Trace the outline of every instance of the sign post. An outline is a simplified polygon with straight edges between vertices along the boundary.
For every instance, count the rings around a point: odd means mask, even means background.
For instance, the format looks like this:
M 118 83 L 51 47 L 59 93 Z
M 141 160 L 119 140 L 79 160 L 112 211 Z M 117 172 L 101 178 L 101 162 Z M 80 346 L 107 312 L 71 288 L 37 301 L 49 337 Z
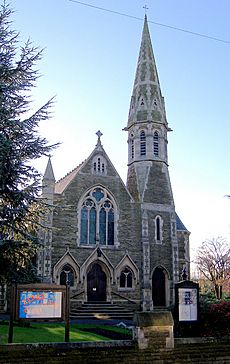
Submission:
M 15 281 L 12 281 L 11 288 L 10 306 L 10 318 L 9 322 L 8 339 L 8 343 L 12 343 L 13 341 L 13 324 L 15 317 L 15 308 L 16 290 L 16 285 Z
M 70 319 L 70 288 L 69 275 L 70 271 L 64 271 L 66 275 L 66 296 L 65 311 L 66 315 L 65 322 L 65 342 L 69 342 L 69 337 Z
M 16 319 L 30 320 L 35 321 L 44 320 L 63 321 L 65 318 L 65 304 L 66 286 L 49 285 L 40 283 L 38 284 L 18 285 L 17 289 L 16 312 Z

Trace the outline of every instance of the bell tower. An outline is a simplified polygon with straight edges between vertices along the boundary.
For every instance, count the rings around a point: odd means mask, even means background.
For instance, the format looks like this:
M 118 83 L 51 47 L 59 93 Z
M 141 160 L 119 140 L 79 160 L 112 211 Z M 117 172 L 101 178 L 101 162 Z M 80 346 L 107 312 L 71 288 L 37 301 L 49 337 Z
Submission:
M 128 164 L 127 187 L 135 202 L 140 205 L 142 220 L 141 230 L 142 256 L 142 310 L 150 310 L 155 306 L 159 306 L 159 300 L 155 296 L 157 291 L 154 287 L 162 287 L 162 298 L 160 305 L 166 306 L 173 302 L 173 287 L 178 278 L 178 243 L 176 233 L 176 216 L 173 195 L 168 171 L 167 134 L 171 130 L 168 126 L 166 116 L 164 99 L 162 95 L 147 21 L 147 17 L 145 14 L 144 24 L 136 72 L 130 106 L 127 126 L 125 129 L 128 133 Z M 161 276 L 161 282 L 157 279 Z

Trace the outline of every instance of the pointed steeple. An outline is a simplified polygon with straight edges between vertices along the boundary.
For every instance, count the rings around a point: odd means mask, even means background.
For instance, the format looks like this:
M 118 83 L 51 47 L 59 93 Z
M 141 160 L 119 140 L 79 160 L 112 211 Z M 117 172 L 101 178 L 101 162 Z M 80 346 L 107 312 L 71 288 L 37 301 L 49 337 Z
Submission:
M 49 157 L 46 168 L 43 178 L 42 183 L 42 194 L 43 198 L 45 198 L 47 203 L 50 204 L 52 204 L 55 186 L 55 178 L 51 161 L 51 157 L 49 155 Z
M 51 161 L 51 157 L 49 155 L 49 157 L 46 168 L 44 175 L 43 180 L 55 182 L 55 178 L 52 165 Z
M 151 189 L 150 185 L 154 186 L 155 197 L 151 191 L 151 201 L 160 202 L 160 194 L 156 192 L 164 182 L 167 199 L 169 203 L 173 200 L 168 172 L 167 137 L 167 133 L 169 130 L 166 118 L 164 100 L 162 96 L 149 30 L 146 14 L 145 16 L 138 61 L 137 66 L 133 89 L 127 127 L 124 129 L 128 131 L 128 168 L 127 185 L 129 190 L 134 198 L 140 201 L 148 201 L 150 197 L 147 195 Z
M 127 129 L 128 129 L 134 124 L 146 122 L 154 122 L 167 124 L 165 113 L 164 100 L 161 94 L 160 86 L 151 40 L 148 27 L 147 16 L 145 15 L 144 25 L 143 29 L 138 61 L 132 96 L 130 106 Z

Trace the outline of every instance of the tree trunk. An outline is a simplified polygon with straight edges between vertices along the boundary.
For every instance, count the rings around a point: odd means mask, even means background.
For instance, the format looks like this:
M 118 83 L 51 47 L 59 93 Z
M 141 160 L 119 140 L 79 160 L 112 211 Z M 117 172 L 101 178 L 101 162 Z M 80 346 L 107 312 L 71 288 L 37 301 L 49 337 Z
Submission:
M 222 285 L 215 284 L 214 289 L 216 298 L 219 300 L 222 299 Z

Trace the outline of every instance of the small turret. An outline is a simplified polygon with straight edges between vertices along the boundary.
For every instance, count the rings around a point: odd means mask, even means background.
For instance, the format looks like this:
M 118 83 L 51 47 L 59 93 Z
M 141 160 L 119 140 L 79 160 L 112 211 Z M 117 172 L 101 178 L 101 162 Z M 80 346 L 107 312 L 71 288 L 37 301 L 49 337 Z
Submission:
M 49 157 L 44 175 L 42 182 L 42 196 L 45 200 L 46 198 L 46 203 L 51 204 L 52 204 L 53 200 L 54 191 L 55 185 L 55 178 L 51 161 L 51 157 L 49 155 Z

